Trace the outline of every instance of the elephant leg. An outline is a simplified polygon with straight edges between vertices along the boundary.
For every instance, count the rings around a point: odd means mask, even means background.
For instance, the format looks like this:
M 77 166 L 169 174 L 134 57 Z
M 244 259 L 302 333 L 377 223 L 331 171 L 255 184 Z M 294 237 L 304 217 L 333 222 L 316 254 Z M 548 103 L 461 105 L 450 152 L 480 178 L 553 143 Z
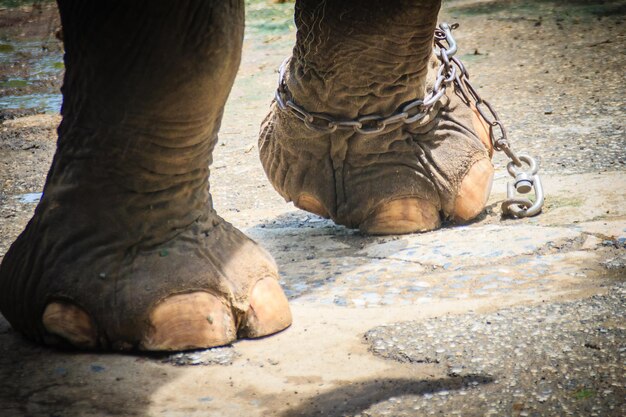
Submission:
M 278 281 L 276 265 L 269 254 L 214 212 L 209 191 L 209 168 L 224 106 L 240 61 L 244 21 L 243 1 L 99 1 L 59 0 L 64 35 L 66 72 L 62 90 L 64 98 L 58 145 L 41 200 L 30 223 L 9 250 L 0 267 L 0 310 L 13 327 L 37 342 L 91 349 L 180 350 L 225 345 L 240 337 L 259 337 L 282 330 L 291 323 L 291 312 Z
M 489 195 L 493 172 L 488 130 L 474 109 L 460 99 L 451 86 L 446 94 L 424 118 L 408 124 L 396 123 L 375 134 L 362 134 L 350 129 L 339 129 L 330 133 L 309 129 L 293 112 L 281 110 L 275 101 L 261 127 L 259 145 L 262 163 L 269 179 L 280 194 L 300 208 L 332 219 L 337 223 L 373 234 L 407 233 L 438 228 L 443 218 L 466 223 L 482 211 Z M 324 113 L 338 120 L 351 120 L 368 115 L 391 116 L 405 103 L 425 97 L 432 90 L 438 65 L 433 49 L 433 36 L 441 1 L 381 0 L 370 2 L 297 0 L 295 17 L 297 36 L 293 54 L 285 68 L 284 82 L 290 99 L 309 112 Z

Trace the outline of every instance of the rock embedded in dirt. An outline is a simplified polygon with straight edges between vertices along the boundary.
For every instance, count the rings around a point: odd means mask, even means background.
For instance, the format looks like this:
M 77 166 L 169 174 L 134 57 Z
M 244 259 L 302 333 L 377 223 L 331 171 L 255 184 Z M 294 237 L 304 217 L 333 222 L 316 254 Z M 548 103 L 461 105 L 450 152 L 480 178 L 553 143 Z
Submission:
M 205 366 L 218 365 L 231 365 L 235 359 L 240 356 L 233 347 L 220 347 L 205 350 L 179 353 L 170 355 L 161 360 L 161 362 L 178 366 L 196 366 L 201 365 Z

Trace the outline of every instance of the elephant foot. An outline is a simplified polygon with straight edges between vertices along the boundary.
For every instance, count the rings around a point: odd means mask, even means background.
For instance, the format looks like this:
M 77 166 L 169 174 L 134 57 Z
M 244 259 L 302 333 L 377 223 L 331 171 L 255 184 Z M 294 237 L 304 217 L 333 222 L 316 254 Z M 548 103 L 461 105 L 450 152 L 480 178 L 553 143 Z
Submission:
M 0 267 L 0 311 L 16 330 L 38 343 L 98 350 L 185 350 L 223 345 L 245 337 L 262 337 L 289 327 L 292 314 L 279 284 L 276 264 L 268 253 L 214 212 L 209 188 L 209 170 L 224 107 L 238 69 L 244 30 L 244 2 L 154 2 L 148 14 L 144 5 L 92 1 L 87 8 L 76 8 L 72 2 L 59 1 L 65 48 L 65 67 L 63 107 L 57 149 L 44 187 L 43 196 L 29 224 L 7 252 Z
M 90 248 L 66 241 L 63 235 L 56 236 L 55 247 L 45 245 L 51 236 L 35 238 L 39 226 L 37 216 L 11 248 L 4 261 L 0 273 L 3 312 L 15 327 L 34 339 L 50 345 L 69 346 L 82 349 L 170 351 L 205 348 L 229 344 L 239 338 L 257 338 L 281 331 L 292 323 L 288 302 L 279 284 L 276 266 L 270 255 L 232 226 L 216 216 L 211 222 L 198 222 L 168 242 L 129 255 L 130 247 L 124 255 L 105 245 Z M 72 255 L 59 252 L 58 247 L 65 245 Z M 27 265 L 26 260 L 34 261 L 34 265 Z M 73 262 L 63 265 L 71 257 Z
M 318 215 L 333 219 L 336 223 L 360 229 L 363 233 L 377 235 L 422 232 L 439 228 L 443 219 L 463 224 L 477 217 L 483 210 L 490 194 L 494 170 L 490 158 L 492 152 L 488 129 L 475 110 L 450 91 L 443 101 L 423 125 L 397 127 L 372 135 L 341 131 L 325 134 L 310 130 L 292 114 L 280 109 L 275 103 L 262 126 L 259 144 L 262 163 L 271 182 L 279 193 L 288 201 L 294 201 L 295 206 Z
M 440 1 L 431 0 L 422 2 L 394 2 L 391 25 L 379 16 L 345 2 L 330 2 L 322 17 L 313 2 L 297 2 L 295 21 L 298 30 L 293 55 L 282 69 L 279 102 L 274 101 L 261 127 L 259 143 L 260 157 L 269 180 L 280 194 L 298 207 L 368 234 L 397 234 L 426 231 L 438 228 L 444 219 L 462 223 L 470 221 L 480 214 L 488 200 L 493 174 L 489 130 L 474 107 L 463 101 L 450 84 L 442 98 L 428 109 L 425 116 L 409 123 L 387 123 L 383 126 L 365 122 L 359 130 L 346 124 L 338 129 L 325 128 L 329 121 L 347 122 L 369 117 L 373 120 L 397 114 L 408 102 L 424 98 L 434 90 L 440 63 L 433 52 L 433 37 Z M 294 110 L 294 103 L 306 111 Z M 415 108 L 409 116 L 422 111 Z M 317 116 L 307 119 L 306 112 Z M 315 23 L 322 18 L 325 25 Z

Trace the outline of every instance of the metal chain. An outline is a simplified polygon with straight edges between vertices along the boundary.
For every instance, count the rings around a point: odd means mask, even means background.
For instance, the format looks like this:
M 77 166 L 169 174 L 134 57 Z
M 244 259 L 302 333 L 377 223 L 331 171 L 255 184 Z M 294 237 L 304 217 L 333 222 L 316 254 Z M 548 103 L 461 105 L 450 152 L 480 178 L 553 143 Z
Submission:
M 515 179 L 507 184 L 507 198 L 502 204 L 502 212 L 519 218 L 534 216 L 540 212 L 544 203 L 544 196 L 542 184 L 538 173 L 538 165 L 535 159 L 526 154 L 518 154 L 512 150 L 505 127 L 495 110 L 489 102 L 484 100 L 469 81 L 469 73 L 459 59 L 453 56 L 457 50 L 457 45 L 451 33 L 458 25 L 451 26 L 446 23 L 441 23 L 435 32 L 435 52 L 445 68 L 444 73 L 449 77 L 454 76 L 455 91 L 461 94 L 468 104 L 472 102 L 483 120 L 490 126 L 489 133 L 491 143 L 495 150 L 504 152 L 511 161 L 507 165 L 507 171 Z M 535 198 L 534 202 L 527 198 L 518 196 L 517 193 L 526 194 L 534 190 Z M 524 171 L 523 166 L 528 166 Z
M 441 63 L 438 69 L 432 91 L 423 98 L 410 101 L 402 105 L 392 115 L 385 117 L 375 114 L 367 115 L 351 120 L 338 118 L 325 113 L 310 112 L 294 102 L 289 93 L 284 79 L 288 58 L 280 65 L 278 87 L 275 94 L 275 100 L 280 110 L 289 112 L 304 123 L 307 128 L 323 133 L 332 133 L 339 129 L 351 129 L 362 135 L 378 134 L 385 130 L 388 126 L 401 123 L 412 124 L 422 120 L 444 96 L 448 87 L 453 83 L 456 90 L 468 104 L 473 103 L 479 114 L 490 127 L 489 132 L 490 140 L 494 149 L 505 153 L 511 161 L 507 165 L 507 170 L 515 181 L 507 183 L 507 198 L 502 204 L 502 212 L 519 218 L 534 216 L 541 211 L 544 201 L 543 187 L 538 174 L 538 166 L 536 160 L 528 155 L 515 153 L 511 148 L 504 125 L 490 103 L 483 99 L 469 81 L 469 73 L 460 60 L 454 56 L 459 49 L 451 31 L 457 28 L 458 24 L 441 23 L 434 33 L 434 53 Z M 535 201 L 515 195 L 528 193 L 534 189 Z M 522 169 L 526 164 L 527 170 Z
M 289 96 L 287 87 L 284 81 L 284 76 L 289 57 L 281 65 L 279 69 L 279 81 L 275 96 L 275 100 L 280 110 L 289 112 L 304 123 L 306 127 L 312 130 L 327 134 L 340 130 L 353 130 L 357 133 L 364 135 L 371 135 L 380 133 L 391 125 L 402 123 L 411 124 L 418 122 L 426 116 L 435 104 L 444 95 L 446 85 L 440 85 L 423 99 L 418 99 L 407 102 L 391 115 L 386 117 L 375 114 L 366 115 L 352 120 L 339 118 L 323 113 L 310 112 L 294 102 Z M 448 81 L 449 85 L 453 80 Z

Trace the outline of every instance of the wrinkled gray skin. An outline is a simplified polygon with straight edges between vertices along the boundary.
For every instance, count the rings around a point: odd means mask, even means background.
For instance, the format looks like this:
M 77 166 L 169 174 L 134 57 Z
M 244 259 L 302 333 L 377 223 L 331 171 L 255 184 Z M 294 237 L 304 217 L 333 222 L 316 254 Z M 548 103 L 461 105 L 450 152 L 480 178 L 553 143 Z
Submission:
M 207 177 L 225 103 L 239 65 L 244 23 L 243 1 L 93 1 L 59 0 L 65 46 L 64 102 L 57 149 L 40 202 L 31 221 L 7 253 L 0 268 L 0 310 L 14 328 L 38 343 L 63 344 L 42 326 L 41 317 L 47 303 L 57 300 L 71 301 L 88 312 L 96 323 L 99 349 L 136 349 L 147 329 L 147 317 L 154 306 L 168 295 L 203 290 L 220 296 L 238 318 L 246 312 L 248 289 L 261 278 L 277 275 L 272 258 L 214 212 Z M 343 132 L 325 136 L 310 132 L 291 117 L 273 109 L 261 130 L 261 158 L 271 180 L 281 194 L 291 200 L 306 190 L 319 198 L 335 221 L 356 228 L 371 209 L 381 201 L 399 195 L 418 195 L 436 202 L 444 212 L 469 165 L 486 154 L 471 128 L 454 119 L 466 117 L 467 107 L 455 99 L 427 126 L 397 128 L 369 138 Z M 286 82 L 297 101 L 311 111 L 322 111 L 350 117 L 371 113 L 388 113 L 425 90 L 439 1 L 305 1 L 296 2 L 297 41 Z M 430 165 L 421 164 L 415 154 L 420 152 Z M 428 142 L 413 140 L 416 134 L 428 136 Z M 242 274 L 239 264 L 256 272 Z M 238 336 L 249 336 L 241 327 Z

